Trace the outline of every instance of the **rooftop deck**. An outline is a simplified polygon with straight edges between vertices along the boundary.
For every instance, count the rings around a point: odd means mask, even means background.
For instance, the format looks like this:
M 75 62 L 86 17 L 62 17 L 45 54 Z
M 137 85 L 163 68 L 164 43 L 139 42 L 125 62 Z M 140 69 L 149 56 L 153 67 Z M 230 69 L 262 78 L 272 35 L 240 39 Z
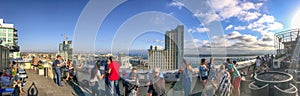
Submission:
M 57 86 L 53 79 L 47 78 L 48 77 L 38 75 L 34 70 L 26 70 L 28 77 L 26 80 L 26 86 L 25 84 L 24 89 L 25 93 L 20 96 L 27 96 L 29 91 L 29 88 L 32 84 L 34 82 L 37 88 L 38 92 L 38 96 L 82 96 L 83 92 L 80 92 L 76 86 L 73 86 L 75 85 L 71 83 L 66 81 L 62 81 L 62 87 Z M 78 91 L 75 91 L 76 90 Z

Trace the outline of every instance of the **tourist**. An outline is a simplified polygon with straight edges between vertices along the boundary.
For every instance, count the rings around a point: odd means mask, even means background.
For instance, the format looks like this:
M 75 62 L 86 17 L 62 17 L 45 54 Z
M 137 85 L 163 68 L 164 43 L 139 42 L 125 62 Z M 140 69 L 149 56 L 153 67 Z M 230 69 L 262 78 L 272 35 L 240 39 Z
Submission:
M 232 82 L 234 88 L 233 91 L 234 96 L 240 96 L 240 88 L 241 76 L 239 72 L 236 67 L 235 67 L 230 59 L 227 59 L 227 68 L 229 69 L 227 69 L 230 74 Z
M 109 74 L 108 71 L 109 69 L 107 61 L 108 63 L 108 59 L 106 59 L 104 63 L 104 73 L 105 77 L 104 78 L 105 84 L 106 96 L 110 95 L 109 94 L 109 90 L 110 88 L 109 87 L 111 86 L 110 82 L 108 78 Z
M 238 66 L 237 61 L 234 60 L 233 63 L 233 64 L 236 68 Z
M 7 77 L 9 77 L 10 80 L 13 76 L 9 74 L 8 75 L 6 69 L 3 69 L 3 75 Z
M 183 60 L 184 65 L 183 67 L 179 69 L 179 72 L 180 80 L 183 86 L 184 90 L 185 96 L 189 96 L 192 88 L 192 78 L 193 70 L 190 64 L 184 59 Z
M 115 92 L 116 94 L 116 95 L 120 96 L 119 83 L 118 85 L 119 75 L 119 71 L 120 65 L 117 61 L 113 61 L 112 58 L 113 57 L 109 57 L 107 62 L 108 64 L 109 69 L 108 70 L 108 75 L 109 73 L 108 78 L 110 82 L 111 87 L 110 85 L 109 88 L 110 89 L 109 92 L 110 92 L 109 95 L 111 96 L 115 96 Z
M 57 59 L 53 62 L 53 66 L 56 74 L 56 83 L 58 86 L 62 86 L 61 79 L 61 66 L 63 66 L 64 65 L 62 61 L 62 57 L 59 55 L 57 55 Z
M 262 62 L 260 57 L 259 56 L 256 58 L 255 65 L 255 73 L 259 72 L 260 70 L 261 62 Z
M 269 72 L 270 70 L 271 69 L 267 66 L 269 65 L 264 64 L 262 70 L 262 72 Z
M 99 89 L 98 91 L 99 85 L 98 80 L 101 80 L 102 79 L 104 75 L 103 76 L 100 70 L 100 62 L 97 61 L 94 68 L 91 70 L 90 85 L 91 87 L 92 85 L 92 96 L 99 96 L 100 94 Z
M 11 82 L 11 78 L 7 76 L 5 76 L 3 72 L 0 72 L 0 81 L 2 84 L 2 86 L 9 86 Z
M 126 81 L 125 86 L 125 94 L 123 95 L 128 96 L 137 96 L 138 94 L 138 89 L 139 81 L 137 75 L 137 69 L 134 67 L 133 67 L 131 72 L 126 76 L 125 83 Z
M 160 69 L 159 68 L 155 68 L 152 70 L 153 74 L 153 78 L 149 80 L 151 81 L 146 85 L 150 86 L 148 88 L 148 96 L 166 96 L 165 83 L 164 77 L 163 79 L 160 75 L 159 77 L 160 71 Z
M 11 71 L 12 77 L 15 77 L 17 74 L 18 68 L 18 64 L 15 63 L 17 62 L 13 62 L 13 63 Z
M 208 70 L 209 70 L 206 63 L 206 59 L 201 59 L 201 63 L 199 67 L 199 75 L 201 82 L 202 80 L 203 89 L 202 94 L 205 96 L 206 96 L 206 82 L 208 81 L 206 81 L 208 78 Z
M 64 67 L 65 67 L 64 70 L 64 74 L 63 72 L 64 76 L 62 77 L 66 77 L 66 80 L 68 80 L 68 75 L 70 70 L 71 62 L 69 59 L 67 59 L 66 64 Z
M 216 93 L 215 94 L 215 95 L 220 96 L 230 96 L 231 92 L 230 94 L 231 84 L 230 80 L 231 81 L 230 73 L 226 71 L 226 69 L 224 65 L 221 65 L 220 68 L 220 72 L 218 74 L 218 81 L 219 81 Z
M 23 82 L 19 76 L 18 75 L 14 77 L 14 82 L 13 80 L 14 84 L 15 85 L 13 85 L 15 89 L 13 89 L 17 91 L 15 92 L 20 92 L 18 93 L 23 94 L 24 93 L 23 86 Z M 19 89 L 16 89 L 17 88 Z
M 214 65 L 214 59 L 212 56 L 210 59 L 209 65 L 208 63 L 209 66 L 208 79 L 212 85 L 213 87 L 213 92 L 216 90 L 217 86 L 215 83 L 215 80 L 217 80 L 217 71 Z
M 38 63 L 39 59 L 38 61 L 38 58 L 33 57 L 32 61 L 33 61 L 34 70 L 37 71 Z

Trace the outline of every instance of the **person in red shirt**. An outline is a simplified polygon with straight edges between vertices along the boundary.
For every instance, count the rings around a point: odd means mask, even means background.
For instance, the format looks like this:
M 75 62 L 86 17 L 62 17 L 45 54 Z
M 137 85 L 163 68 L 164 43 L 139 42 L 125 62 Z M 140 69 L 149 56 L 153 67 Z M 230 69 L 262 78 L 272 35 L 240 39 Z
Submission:
M 119 96 L 120 96 L 119 84 L 118 83 L 119 77 L 119 73 L 120 65 L 117 61 L 113 61 L 112 58 L 113 57 L 109 57 L 107 62 L 108 64 L 108 69 L 109 67 L 108 72 L 108 78 L 110 82 L 110 86 L 108 86 L 109 88 L 109 96 L 114 96 L 114 92 L 115 93 Z

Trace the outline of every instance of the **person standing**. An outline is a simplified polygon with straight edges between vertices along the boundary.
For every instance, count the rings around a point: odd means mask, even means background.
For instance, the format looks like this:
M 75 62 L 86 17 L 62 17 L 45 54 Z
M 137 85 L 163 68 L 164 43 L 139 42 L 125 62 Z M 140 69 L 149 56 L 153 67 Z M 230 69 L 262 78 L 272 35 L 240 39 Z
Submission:
M 63 76 L 64 74 L 63 78 L 67 78 L 65 79 L 68 80 L 68 75 L 70 71 L 70 66 L 72 66 L 71 61 L 68 59 L 67 58 L 66 65 L 64 67 L 64 71 Z
M 217 71 L 214 65 L 214 59 L 212 56 L 210 59 L 209 65 L 208 63 L 209 66 L 208 79 L 211 84 L 213 87 L 213 92 L 215 92 L 217 88 L 217 84 L 216 86 L 215 82 L 217 79 Z
M 220 72 L 218 74 L 218 79 L 219 83 L 217 84 L 219 84 L 217 88 L 217 90 L 215 94 L 218 96 L 230 96 L 230 94 L 231 82 L 230 82 L 231 80 L 230 73 L 227 72 L 225 67 L 226 66 L 222 65 L 220 67 Z
M 179 70 L 180 75 L 179 73 L 180 80 L 184 89 L 184 92 L 185 96 L 189 96 L 191 91 L 192 85 L 192 78 L 193 70 L 189 63 L 184 59 L 183 58 L 183 62 L 185 66 L 181 67 Z
M 116 95 L 120 96 L 119 83 L 118 85 L 119 76 L 119 72 L 120 64 L 117 62 L 112 60 L 112 57 L 109 57 L 108 60 L 108 69 L 109 67 L 108 72 L 109 76 L 108 74 L 108 78 L 110 82 L 110 85 L 112 86 L 109 86 L 110 90 L 108 91 L 110 91 L 109 95 L 111 96 L 115 96 L 114 93 L 116 93 Z
M 203 86 L 203 89 L 202 94 L 205 96 L 206 96 L 206 84 L 208 77 L 208 70 L 209 70 L 206 63 L 206 59 L 201 59 L 201 62 L 199 68 L 199 76 Z
M 108 62 L 108 58 L 105 60 L 104 60 L 103 64 L 104 62 L 104 76 L 105 86 L 106 94 L 105 92 L 106 96 L 109 96 L 110 91 L 109 90 L 111 85 L 109 79 L 108 78 L 109 74 L 108 71 L 109 69 L 108 64 L 109 66 Z
M 260 67 L 262 62 L 260 57 L 259 56 L 256 58 L 255 65 L 254 69 L 256 69 L 254 71 L 254 75 L 260 71 Z
M 91 71 L 90 84 L 91 87 L 92 85 L 92 96 L 99 96 L 100 94 L 99 89 L 98 91 L 99 85 L 98 80 L 101 80 L 103 77 L 102 73 L 101 75 L 100 66 L 100 62 L 97 61 L 94 67 Z
M 230 59 L 227 59 L 227 68 L 229 69 L 227 69 L 230 74 L 232 81 L 233 86 L 234 88 L 233 92 L 234 96 L 240 96 L 240 85 L 241 79 L 242 79 L 240 74 L 236 67 L 235 67 Z
M 160 76 L 160 70 L 159 68 L 155 68 L 151 71 L 153 72 L 153 77 L 147 85 L 149 86 L 148 91 L 148 96 L 166 96 L 165 83 L 165 82 L 164 78 Z
M 56 74 L 56 83 L 58 86 L 62 86 L 61 79 L 61 66 L 63 66 L 64 65 L 62 61 L 62 57 L 59 55 L 57 55 L 57 59 L 53 62 L 53 66 Z
M 33 57 L 33 62 L 34 70 L 37 71 L 38 63 L 39 60 L 37 59 L 39 58 Z

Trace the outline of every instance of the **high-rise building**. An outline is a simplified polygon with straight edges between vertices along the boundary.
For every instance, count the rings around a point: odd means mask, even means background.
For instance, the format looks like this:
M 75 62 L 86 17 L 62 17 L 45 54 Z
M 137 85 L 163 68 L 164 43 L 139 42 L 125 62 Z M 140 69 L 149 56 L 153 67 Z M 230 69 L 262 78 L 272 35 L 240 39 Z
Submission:
M 68 59 L 72 60 L 73 59 L 72 56 L 72 50 L 73 52 L 72 45 L 72 41 L 67 41 L 65 40 L 64 42 L 59 44 L 59 50 L 58 54 L 62 56 L 63 58 L 63 59 L 67 60 Z
M 5 23 L 3 19 L 0 19 L 0 41 L 1 45 L 8 48 L 10 52 L 9 55 L 10 58 L 20 58 L 20 47 L 18 45 L 18 36 L 17 31 L 14 27 L 14 24 L 9 24 Z
M 157 48 L 157 46 L 150 46 L 150 48 L 148 51 L 148 69 L 159 68 L 160 68 L 163 70 L 172 70 L 180 68 L 183 62 L 184 42 L 183 43 L 184 37 L 184 27 L 183 25 L 176 26 L 178 27 L 174 29 L 165 33 L 165 49 L 162 50 Z

